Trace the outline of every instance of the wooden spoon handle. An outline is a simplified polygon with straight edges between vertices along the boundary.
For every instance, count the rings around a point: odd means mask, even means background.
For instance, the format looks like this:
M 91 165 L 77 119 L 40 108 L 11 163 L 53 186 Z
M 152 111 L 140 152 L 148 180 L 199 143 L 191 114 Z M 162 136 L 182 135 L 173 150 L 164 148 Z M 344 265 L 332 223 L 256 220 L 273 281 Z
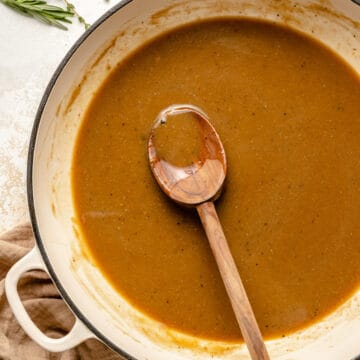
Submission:
M 255 360 L 268 360 L 270 359 L 257 323 L 253 311 L 237 269 L 215 209 L 213 202 L 206 202 L 197 206 L 197 209 L 219 269 L 234 312 L 252 359 Z

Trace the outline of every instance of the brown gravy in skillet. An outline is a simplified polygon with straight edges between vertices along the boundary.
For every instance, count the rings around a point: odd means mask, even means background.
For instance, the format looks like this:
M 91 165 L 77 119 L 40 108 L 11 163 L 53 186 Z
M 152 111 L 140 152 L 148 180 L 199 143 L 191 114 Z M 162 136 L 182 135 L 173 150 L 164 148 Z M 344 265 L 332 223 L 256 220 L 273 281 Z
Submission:
M 228 172 L 224 192 L 217 205 L 220 218 L 262 331 L 266 338 L 285 335 L 320 319 L 335 309 L 353 294 L 360 282 L 360 80 L 356 73 L 334 53 L 319 43 L 295 31 L 269 23 L 227 19 L 197 23 L 171 31 L 142 46 L 115 69 L 100 88 L 85 115 L 77 140 L 72 169 L 73 197 L 83 240 L 94 262 L 113 286 L 135 306 L 148 315 L 180 331 L 200 337 L 225 341 L 239 341 L 241 336 L 207 241 L 196 213 L 173 204 L 160 190 L 150 172 L 147 156 L 147 141 L 150 129 L 159 111 L 170 104 L 187 103 L 199 106 L 209 115 L 223 142 L 228 160 Z M 172 139 L 174 149 L 179 140 Z

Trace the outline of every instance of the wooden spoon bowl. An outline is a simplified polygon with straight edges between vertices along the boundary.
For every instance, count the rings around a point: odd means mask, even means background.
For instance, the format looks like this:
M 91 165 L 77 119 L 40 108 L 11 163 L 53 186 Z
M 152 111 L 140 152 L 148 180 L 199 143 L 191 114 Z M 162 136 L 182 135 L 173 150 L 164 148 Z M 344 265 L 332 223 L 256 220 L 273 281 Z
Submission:
M 217 133 L 212 125 L 209 121 L 207 116 L 200 108 L 190 105 L 174 105 L 163 110 L 158 116 L 151 131 L 148 143 L 148 151 L 151 169 L 158 183 L 163 191 L 173 200 L 183 205 L 195 205 L 208 200 L 217 198 L 220 194 L 225 179 L 227 167 L 225 152 L 221 141 Z M 188 166 L 182 167 L 175 166 L 159 157 L 155 145 L 155 130 L 162 125 L 166 123 L 168 117 L 186 113 L 190 113 L 194 114 L 200 129 L 201 137 L 206 140 L 201 144 L 198 161 Z

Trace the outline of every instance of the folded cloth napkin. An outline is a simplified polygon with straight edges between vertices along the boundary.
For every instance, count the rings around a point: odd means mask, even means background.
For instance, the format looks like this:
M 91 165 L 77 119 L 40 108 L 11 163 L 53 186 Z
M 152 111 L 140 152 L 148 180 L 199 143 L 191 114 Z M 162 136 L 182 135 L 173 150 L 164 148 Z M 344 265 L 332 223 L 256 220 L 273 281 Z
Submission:
M 118 360 L 123 359 L 97 340 L 89 340 L 75 348 L 62 353 L 51 353 L 43 349 L 29 338 L 24 332 L 13 315 L 6 298 L 4 286 L 4 277 L 13 264 L 30 251 L 34 244 L 34 238 L 30 224 L 23 224 L 6 233 L 0 234 L 0 360 L 41 360 L 45 359 L 58 360 L 92 359 L 97 360 Z M 47 275 L 41 271 L 33 271 L 25 274 L 20 281 L 18 289 L 25 307 L 34 321 L 45 334 L 53 338 L 65 336 L 74 324 L 74 317 L 62 299 Z

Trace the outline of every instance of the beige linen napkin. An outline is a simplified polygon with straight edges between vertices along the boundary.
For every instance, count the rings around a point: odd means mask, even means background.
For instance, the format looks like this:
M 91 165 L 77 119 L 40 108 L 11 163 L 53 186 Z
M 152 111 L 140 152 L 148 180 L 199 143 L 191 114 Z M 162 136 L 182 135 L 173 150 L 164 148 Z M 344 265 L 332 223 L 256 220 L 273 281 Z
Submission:
M 104 345 L 96 340 L 89 340 L 75 348 L 62 353 L 49 353 L 31 340 L 24 332 L 13 315 L 6 298 L 4 287 L 4 279 L 7 272 L 13 264 L 27 253 L 34 245 L 34 240 L 30 224 L 23 224 L 10 231 L 0 235 L 0 360 L 41 360 L 50 359 L 73 360 L 78 359 L 111 360 L 118 360 L 123 358 L 113 352 Z M 74 322 L 74 317 L 60 297 L 55 287 L 45 273 L 40 271 L 33 271 L 25 274 L 19 283 L 19 291 L 23 302 L 27 310 L 34 321 L 45 334 L 51 337 L 62 337 L 70 330 Z

